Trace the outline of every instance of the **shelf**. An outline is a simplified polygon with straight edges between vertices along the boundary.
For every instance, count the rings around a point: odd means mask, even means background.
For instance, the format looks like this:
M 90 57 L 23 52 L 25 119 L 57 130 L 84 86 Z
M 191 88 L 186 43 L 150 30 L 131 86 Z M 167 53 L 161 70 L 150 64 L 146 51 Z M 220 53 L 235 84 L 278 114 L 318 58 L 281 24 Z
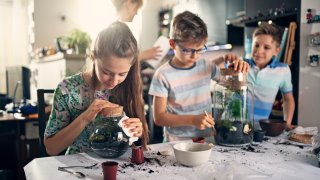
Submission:
M 55 54 L 51 55 L 40 58 L 36 58 L 31 61 L 33 61 L 37 63 L 42 63 L 46 62 L 55 61 L 63 59 L 69 60 L 72 59 L 81 60 L 85 60 L 87 56 L 84 54 L 69 54 L 58 52 Z
M 246 17 L 242 16 L 240 17 L 238 17 L 227 19 L 226 24 L 227 26 L 231 26 L 229 25 L 236 27 L 243 27 L 245 26 L 244 22 L 244 18 Z
M 259 21 L 267 21 L 271 20 L 276 22 L 278 26 L 279 25 L 286 25 L 291 21 L 296 21 L 297 19 L 297 12 L 291 12 L 289 13 L 281 14 L 274 16 L 265 16 L 258 18 L 244 21 L 245 26 L 250 27 L 255 27 L 257 26 Z M 285 20 L 285 24 L 282 24 L 284 23 L 280 21 L 283 19 L 287 19 Z M 290 20 L 291 19 L 293 20 Z

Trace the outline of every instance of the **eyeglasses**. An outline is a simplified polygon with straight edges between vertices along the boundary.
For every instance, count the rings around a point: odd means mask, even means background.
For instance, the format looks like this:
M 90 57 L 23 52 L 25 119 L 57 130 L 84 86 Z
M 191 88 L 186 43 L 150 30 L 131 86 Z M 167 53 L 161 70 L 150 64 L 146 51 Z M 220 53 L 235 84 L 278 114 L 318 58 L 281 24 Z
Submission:
M 206 52 L 207 50 L 207 48 L 205 44 L 204 47 L 200 49 L 195 50 L 197 49 L 195 49 L 185 48 L 180 45 L 177 43 L 176 44 L 181 50 L 182 54 L 187 55 L 191 55 L 195 53 L 200 54 L 202 54 Z

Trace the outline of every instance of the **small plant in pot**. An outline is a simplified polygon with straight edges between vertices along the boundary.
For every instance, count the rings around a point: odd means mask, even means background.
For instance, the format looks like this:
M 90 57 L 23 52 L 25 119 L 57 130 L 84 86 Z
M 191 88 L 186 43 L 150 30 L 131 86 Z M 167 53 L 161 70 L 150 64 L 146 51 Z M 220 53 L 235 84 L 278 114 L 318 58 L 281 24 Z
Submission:
M 64 37 L 63 36 L 63 41 L 71 48 L 75 50 L 76 54 L 86 54 L 87 50 L 90 46 L 91 42 L 91 38 L 90 38 L 89 34 L 79 29 L 73 29 L 69 35 Z

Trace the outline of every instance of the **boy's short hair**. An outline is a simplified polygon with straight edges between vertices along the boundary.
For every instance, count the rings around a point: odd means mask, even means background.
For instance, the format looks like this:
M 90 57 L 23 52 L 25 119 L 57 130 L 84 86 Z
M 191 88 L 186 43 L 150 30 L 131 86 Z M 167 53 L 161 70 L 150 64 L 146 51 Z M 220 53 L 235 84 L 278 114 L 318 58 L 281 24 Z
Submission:
M 202 42 L 207 40 L 208 35 L 207 31 L 207 27 L 203 20 L 197 15 L 192 13 L 189 11 L 185 11 L 175 16 L 175 17 L 172 24 L 171 33 L 171 38 L 176 42 L 185 42 L 192 41 L 198 43 Z
M 123 7 L 124 3 L 125 3 L 129 0 L 112 0 L 112 2 L 115 7 L 117 11 L 117 12 L 121 11 L 121 10 Z M 134 3 L 138 3 L 138 7 L 141 8 L 143 4 L 143 0 L 133 0 L 130 2 Z
M 259 26 L 259 27 L 255 29 L 253 33 L 253 37 L 255 37 L 261 35 L 270 35 L 277 44 L 279 46 L 281 42 L 282 36 L 282 30 L 276 25 L 272 23 L 273 24 L 270 24 L 266 22 L 262 22 Z

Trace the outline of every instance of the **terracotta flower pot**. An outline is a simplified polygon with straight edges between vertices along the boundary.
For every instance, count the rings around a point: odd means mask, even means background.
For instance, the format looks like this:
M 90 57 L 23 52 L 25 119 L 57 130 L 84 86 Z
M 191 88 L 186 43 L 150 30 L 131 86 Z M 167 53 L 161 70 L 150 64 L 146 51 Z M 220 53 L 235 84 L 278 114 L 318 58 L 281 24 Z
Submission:
M 144 150 L 140 147 L 133 147 L 132 149 L 132 153 L 131 162 L 135 164 L 141 164 L 145 162 L 143 151 Z

